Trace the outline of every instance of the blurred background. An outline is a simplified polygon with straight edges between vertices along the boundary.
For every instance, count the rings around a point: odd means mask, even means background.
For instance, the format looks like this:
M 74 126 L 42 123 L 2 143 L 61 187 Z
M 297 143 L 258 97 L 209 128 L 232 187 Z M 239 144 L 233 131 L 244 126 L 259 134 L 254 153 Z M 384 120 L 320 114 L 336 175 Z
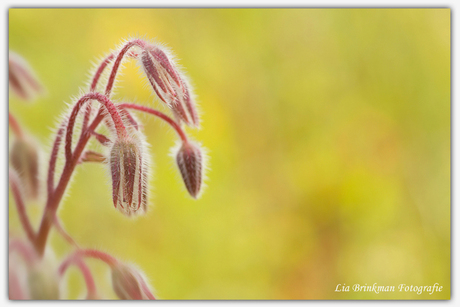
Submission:
M 9 48 L 26 58 L 46 88 L 46 94 L 30 105 L 10 95 L 9 109 L 35 138 L 41 142 L 46 163 L 58 118 L 69 109 L 67 105 L 87 90 L 91 70 L 96 62 L 129 38 L 138 37 L 156 40 L 171 48 L 193 83 L 201 111 L 202 129 L 188 133 L 208 149 L 210 160 L 206 190 L 197 202 L 188 196 L 169 152 L 177 139 L 174 131 L 155 118 L 139 115 L 151 149 L 153 179 L 150 183 L 150 211 L 144 216 L 129 220 L 113 208 L 108 170 L 102 165 L 87 163 L 79 167 L 58 213 L 65 228 L 82 247 L 101 249 L 141 268 L 161 299 L 450 299 L 450 9 L 9 9 Z M 114 97 L 164 109 L 156 99 L 134 61 L 127 61 Z M 335 292 L 337 285 L 374 284 L 395 286 L 401 284 L 424 286 L 440 283 L 444 290 L 433 295 L 410 293 Z M 109 298 L 116 298 L 110 283 L 107 266 L 95 260 L 89 260 L 100 293 Z M 83 298 L 87 290 L 80 273 L 74 266 L 65 276 L 68 299 Z M 53 230 L 50 243 L 59 261 L 73 249 Z M 11 235 L 23 236 L 13 202 L 10 196 L 9 225 Z M 33 223 L 38 228 L 44 201 L 27 206 Z

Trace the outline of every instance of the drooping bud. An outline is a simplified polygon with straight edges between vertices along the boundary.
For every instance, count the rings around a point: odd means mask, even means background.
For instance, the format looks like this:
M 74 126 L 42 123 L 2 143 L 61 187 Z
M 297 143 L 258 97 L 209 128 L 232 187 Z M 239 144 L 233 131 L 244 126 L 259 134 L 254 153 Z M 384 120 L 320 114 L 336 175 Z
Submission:
M 120 299 L 125 300 L 146 300 L 155 299 L 155 298 L 149 289 L 145 281 L 139 272 L 130 266 L 122 263 L 119 263 L 112 267 L 112 285 L 115 292 Z
M 10 161 L 13 168 L 15 169 L 19 176 L 22 187 L 26 197 L 29 199 L 38 199 L 40 189 L 39 178 L 39 152 L 37 144 L 29 137 L 25 136 L 20 138 L 15 138 L 15 139 L 10 152 Z
M 118 139 L 113 143 L 110 154 L 109 161 L 111 170 L 113 193 L 113 201 L 115 207 L 127 216 L 131 216 L 132 214 L 145 213 L 147 206 L 147 168 L 143 159 L 142 143 L 134 138 L 129 138 L 125 139 Z
M 142 66 L 149 81 L 158 97 L 170 107 L 174 114 L 182 121 L 188 125 L 199 127 L 199 118 L 191 92 L 190 87 L 184 75 L 179 72 L 172 61 L 164 51 L 157 46 L 152 46 L 142 52 L 139 58 Z
M 199 195 L 201 189 L 203 177 L 203 156 L 201 150 L 198 145 L 194 144 L 190 142 L 184 142 L 179 150 L 176 157 L 176 161 L 186 187 L 190 195 L 196 199 Z
M 29 66 L 27 62 L 20 56 L 10 51 L 9 54 L 9 85 L 11 90 L 17 95 L 21 98 L 25 100 L 31 100 L 37 96 L 42 90 L 42 87 L 39 82 L 32 70 Z

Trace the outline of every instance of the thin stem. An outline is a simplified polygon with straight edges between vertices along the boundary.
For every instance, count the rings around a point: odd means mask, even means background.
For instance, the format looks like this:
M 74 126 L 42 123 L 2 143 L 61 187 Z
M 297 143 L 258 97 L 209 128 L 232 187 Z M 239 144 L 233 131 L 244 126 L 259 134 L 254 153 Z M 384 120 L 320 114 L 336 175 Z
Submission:
M 110 97 L 113 86 L 116 76 L 118 70 L 122 60 L 124 56 L 132 46 L 137 46 L 143 49 L 147 48 L 147 43 L 142 40 L 138 39 L 134 39 L 134 40 L 127 42 L 124 46 L 120 51 L 115 61 L 110 75 L 108 81 L 105 92 L 106 97 Z
M 102 261 L 109 265 L 111 268 L 115 266 L 118 262 L 118 260 L 114 257 L 108 254 L 98 250 L 92 249 L 79 249 L 74 252 L 74 253 L 67 257 L 67 259 L 63 261 L 59 269 L 60 274 L 61 274 L 66 270 L 69 265 L 77 259 L 81 259 L 85 257 L 92 258 L 94 258 Z
M 25 232 L 30 242 L 34 242 L 36 235 L 30 223 L 20 191 L 19 184 L 19 179 L 17 175 L 13 170 L 9 170 L 9 180 L 11 187 L 12 192 L 15 200 L 20 221 Z
M 133 109 L 151 114 L 158 117 L 162 119 L 172 126 L 176 131 L 183 142 L 187 142 L 187 137 L 185 133 L 182 129 L 177 123 L 176 121 L 175 121 L 165 114 L 161 112 L 151 108 L 144 106 L 134 104 L 126 103 L 121 103 L 123 104 L 119 104 L 116 106 L 128 109 Z
M 75 264 L 81 271 L 86 284 L 87 290 L 87 299 L 95 299 L 97 296 L 96 288 L 95 284 L 94 279 L 89 268 L 83 260 L 77 255 L 73 255 L 64 261 L 59 268 L 59 276 L 63 276 L 68 267 L 72 264 Z
M 38 254 L 43 255 L 49 233 L 53 220 L 48 218 L 48 216 L 54 216 L 68 184 L 71 178 L 73 171 L 78 163 L 74 161 L 78 161 L 90 137 L 90 134 L 83 134 L 79 140 L 75 148 L 72 159 L 67 161 L 62 172 L 61 177 L 53 193 L 48 197 L 43 217 L 34 243 Z M 104 117 L 101 110 L 99 112 L 88 129 L 95 130 Z
M 9 125 L 14 134 L 20 139 L 24 138 L 23 137 L 23 133 L 21 128 L 18 122 L 14 116 L 9 111 Z
M 103 72 L 110 62 L 112 61 L 115 56 L 114 54 L 110 54 L 104 59 L 98 68 L 93 78 L 90 88 L 90 92 L 95 92 L 97 87 L 98 82 Z M 92 106 L 90 103 L 86 106 L 86 108 L 82 125 L 82 134 L 85 133 L 87 127 L 89 122 Z
M 38 259 L 34 249 L 30 246 L 19 240 L 14 240 L 9 243 L 9 253 L 16 251 L 22 256 L 28 266 L 30 266 L 34 264 Z
M 94 76 L 90 87 L 90 91 L 93 92 L 95 91 L 99 80 L 103 72 L 107 66 L 113 59 L 116 56 L 112 53 L 105 58 L 98 68 Z
M 58 156 L 59 149 L 63 134 L 64 133 L 65 121 L 61 124 L 61 125 L 57 133 L 53 146 L 51 154 L 49 163 L 49 167 L 47 181 L 47 188 L 48 198 L 50 197 L 53 192 L 54 188 L 54 177 L 56 164 Z
M 54 218 L 54 221 L 53 222 L 56 229 L 67 242 L 76 247 L 78 247 L 78 245 L 72 237 L 65 231 L 60 222 L 57 216 L 56 215 L 52 218 Z
M 101 103 L 106 109 L 112 118 L 115 127 L 117 132 L 118 137 L 122 138 L 127 136 L 126 130 L 120 115 L 117 109 L 113 103 L 105 96 L 99 93 L 89 93 L 80 98 L 74 107 L 69 118 L 67 129 L 65 150 L 66 154 L 66 159 L 69 160 L 72 155 L 72 137 L 75 121 L 79 111 L 84 104 L 91 100 L 95 100 Z

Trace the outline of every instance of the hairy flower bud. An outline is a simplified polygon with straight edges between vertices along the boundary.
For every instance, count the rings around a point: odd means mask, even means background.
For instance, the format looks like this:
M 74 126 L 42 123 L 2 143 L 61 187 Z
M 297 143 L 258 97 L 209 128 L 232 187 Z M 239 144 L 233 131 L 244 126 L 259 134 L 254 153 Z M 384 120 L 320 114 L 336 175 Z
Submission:
M 13 168 L 15 169 L 19 176 L 22 187 L 26 197 L 30 199 L 37 199 L 39 195 L 39 155 L 39 151 L 37 146 L 33 140 L 27 137 L 15 138 L 10 153 L 10 161 Z
M 145 213 L 147 206 L 147 177 L 145 163 L 142 159 L 143 154 L 141 144 L 141 142 L 131 137 L 126 139 L 117 139 L 112 146 L 109 159 L 111 171 L 113 191 L 113 198 L 114 206 L 123 213 L 128 216 L 135 213 Z
M 112 268 L 112 282 L 113 288 L 118 297 L 123 300 L 142 300 L 155 299 L 152 293 L 148 288 L 146 283 L 139 272 L 138 272 L 133 268 L 123 263 L 119 263 Z
M 149 81 L 158 97 L 169 106 L 175 115 L 182 121 L 188 125 L 195 126 L 199 126 L 199 120 L 197 111 L 191 93 L 190 87 L 184 76 L 180 73 L 164 51 L 155 45 L 142 52 L 139 58 L 142 66 Z
M 176 156 L 176 161 L 182 176 L 183 180 L 188 191 L 191 196 L 195 198 L 198 198 L 201 189 L 203 177 L 203 156 L 199 146 L 189 142 L 184 142 L 178 152 Z
M 36 95 L 42 91 L 42 87 L 35 76 L 32 70 L 24 59 L 18 55 L 10 51 L 9 54 L 9 85 L 11 90 L 17 95 L 21 98 L 25 100 L 29 100 L 34 99 Z

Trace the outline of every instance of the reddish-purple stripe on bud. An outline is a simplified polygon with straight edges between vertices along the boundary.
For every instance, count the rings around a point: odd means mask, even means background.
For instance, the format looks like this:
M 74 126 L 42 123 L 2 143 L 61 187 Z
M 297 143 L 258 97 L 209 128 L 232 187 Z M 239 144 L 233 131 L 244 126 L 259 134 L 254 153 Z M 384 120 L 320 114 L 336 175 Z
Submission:
M 113 198 L 114 206 L 126 215 L 131 216 L 129 215 L 141 212 L 145 212 L 146 206 L 146 191 L 147 189 L 145 177 L 146 170 L 142 162 L 142 149 L 139 142 L 128 139 L 117 139 L 113 145 L 110 154 L 110 165 L 112 178 L 113 192 Z
M 167 93 L 167 90 L 160 76 L 155 64 L 147 51 L 143 51 L 145 52 L 142 52 L 141 57 L 142 65 L 147 76 L 152 86 L 158 85 L 163 92 L 163 93 Z M 163 101 L 168 105 L 172 103 L 169 101 Z M 174 96 L 173 92 L 169 94 Z
M 182 146 L 177 154 L 176 161 L 186 187 L 189 193 L 192 197 L 197 198 L 200 192 L 202 184 L 203 162 L 202 152 L 198 146 L 194 144 L 189 142 L 185 142 Z
M 176 70 L 172 65 L 168 59 L 167 55 L 160 49 L 158 48 L 154 48 L 154 49 L 150 51 L 150 52 L 156 61 L 163 67 L 179 86 L 181 86 L 181 79 L 178 74 Z
M 141 64 L 146 74 L 149 81 L 158 97 L 169 106 L 178 119 L 188 125 L 195 126 L 199 126 L 199 120 L 197 111 L 191 96 L 190 89 L 185 77 L 176 68 L 173 61 L 169 59 L 166 53 L 154 45 L 152 48 L 144 50 L 140 57 Z

